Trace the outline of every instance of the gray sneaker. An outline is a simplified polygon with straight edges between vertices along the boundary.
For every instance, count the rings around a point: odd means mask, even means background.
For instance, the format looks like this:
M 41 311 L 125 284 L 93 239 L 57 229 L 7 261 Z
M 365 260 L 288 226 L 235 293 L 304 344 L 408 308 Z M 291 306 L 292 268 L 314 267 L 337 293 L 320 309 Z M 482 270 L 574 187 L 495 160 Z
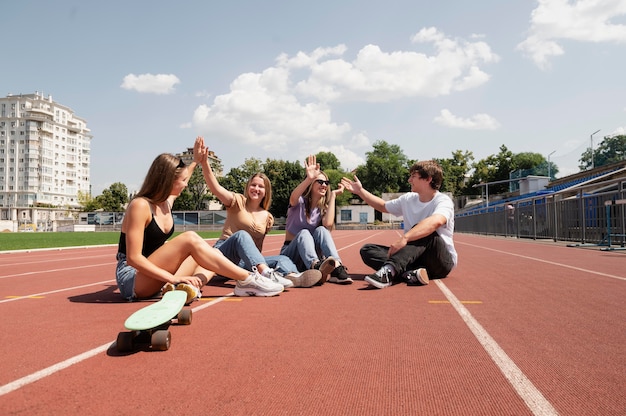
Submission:
M 235 296 L 239 296 L 243 297 L 248 296 L 276 296 L 284 290 L 284 286 L 269 279 L 256 272 L 251 272 L 249 276 L 244 280 L 237 280 L 234 292 Z
M 308 288 L 313 286 L 319 282 L 322 278 L 322 274 L 319 270 L 311 269 L 303 272 L 297 273 L 293 272 L 286 275 L 285 277 L 293 282 L 293 287 L 299 287 Z
M 275 271 L 274 269 L 268 268 L 263 274 L 264 277 L 266 277 L 274 282 L 281 284 L 284 288 L 289 288 L 294 286 L 294 283 L 290 280 L 283 277 L 282 273 Z
M 418 268 L 418 269 L 405 272 L 402 276 L 406 281 L 408 285 L 429 285 L 429 279 L 428 274 L 426 269 L 422 268 Z

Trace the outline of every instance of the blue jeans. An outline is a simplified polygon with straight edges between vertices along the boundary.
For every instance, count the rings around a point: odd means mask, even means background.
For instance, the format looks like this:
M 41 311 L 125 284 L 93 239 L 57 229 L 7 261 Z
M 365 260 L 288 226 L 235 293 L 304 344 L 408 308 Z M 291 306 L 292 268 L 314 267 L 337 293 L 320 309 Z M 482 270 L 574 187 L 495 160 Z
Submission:
M 322 226 L 318 226 L 313 233 L 306 229 L 301 230 L 291 242 L 285 242 L 280 253 L 290 258 L 296 265 L 300 271 L 310 269 L 312 265 L 328 257 L 332 257 L 341 262 L 339 255 L 329 230 Z
M 288 274 L 297 271 L 296 265 L 288 257 L 280 255 L 264 257 L 258 249 L 249 233 L 245 231 L 241 230 L 234 233 L 225 240 L 219 240 L 215 243 L 214 247 L 219 250 L 230 260 L 234 263 L 247 270 L 251 271 L 253 266 L 260 264 L 266 264 L 271 268 L 283 274 Z
M 134 291 L 136 273 L 136 269 L 127 264 L 126 255 L 118 252 L 116 256 L 117 261 L 116 270 L 116 281 L 122 297 L 130 302 L 136 298 Z

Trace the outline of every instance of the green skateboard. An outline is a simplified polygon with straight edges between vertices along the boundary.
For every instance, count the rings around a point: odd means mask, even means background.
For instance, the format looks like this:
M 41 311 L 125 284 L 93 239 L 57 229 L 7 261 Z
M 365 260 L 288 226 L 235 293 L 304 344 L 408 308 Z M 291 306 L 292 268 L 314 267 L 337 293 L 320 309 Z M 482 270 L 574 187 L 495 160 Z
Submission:
M 133 350 L 137 344 L 144 343 L 149 343 L 152 350 L 160 350 L 164 351 L 169 349 L 171 341 L 171 334 L 167 327 L 171 324 L 173 319 L 177 319 L 177 324 L 187 325 L 191 324 L 192 317 L 192 313 L 191 309 L 183 309 L 187 296 L 186 292 L 177 290 L 173 290 L 165 293 L 162 299 L 135 312 L 125 321 L 125 327 L 131 332 L 119 332 L 117 339 L 117 349 L 124 352 Z

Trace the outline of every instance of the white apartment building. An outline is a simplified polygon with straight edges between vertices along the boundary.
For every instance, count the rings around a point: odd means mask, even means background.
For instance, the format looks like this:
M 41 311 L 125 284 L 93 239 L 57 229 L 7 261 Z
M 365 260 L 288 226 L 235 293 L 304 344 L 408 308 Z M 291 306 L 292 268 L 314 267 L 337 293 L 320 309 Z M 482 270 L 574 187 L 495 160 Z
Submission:
M 70 108 L 53 101 L 52 97 L 35 92 L 34 94 L 10 94 L 0 99 L 0 220 L 21 221 L 33 216 L 32 208 L 59 208 L 70 209 L 79 208 L 78 192 L 88 193 L 90 189 L 90 144 L 92 137 L 85 120 L 77 116 Z M 38 218 L 31 218 L 35 223 Z

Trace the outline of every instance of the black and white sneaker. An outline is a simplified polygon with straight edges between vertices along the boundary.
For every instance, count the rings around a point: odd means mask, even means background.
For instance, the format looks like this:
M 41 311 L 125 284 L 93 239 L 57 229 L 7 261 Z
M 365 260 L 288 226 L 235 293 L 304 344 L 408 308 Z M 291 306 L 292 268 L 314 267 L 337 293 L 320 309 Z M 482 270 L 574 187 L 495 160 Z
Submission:
M 403 275 L 403 277 L 409 286 L 422 285 L 429 285 L 429 279 L 428 274 L 426 269 L 422 268 L 418 268 L 418 269 L 405 272 Z
M 347 272 L 347 270 L 344 265 L 339 265 L 330 273 L 330 277 L 328 278 L 328 282 L 332 283 L 341 284 L 352 284 L 353 281 Z
M 364 280 L 374 287 L 381 289 L 385 288 L 392 285 L 392 276 L 391 272 L 386 268 L 384 268 L 375 273 L 366 276 Z

